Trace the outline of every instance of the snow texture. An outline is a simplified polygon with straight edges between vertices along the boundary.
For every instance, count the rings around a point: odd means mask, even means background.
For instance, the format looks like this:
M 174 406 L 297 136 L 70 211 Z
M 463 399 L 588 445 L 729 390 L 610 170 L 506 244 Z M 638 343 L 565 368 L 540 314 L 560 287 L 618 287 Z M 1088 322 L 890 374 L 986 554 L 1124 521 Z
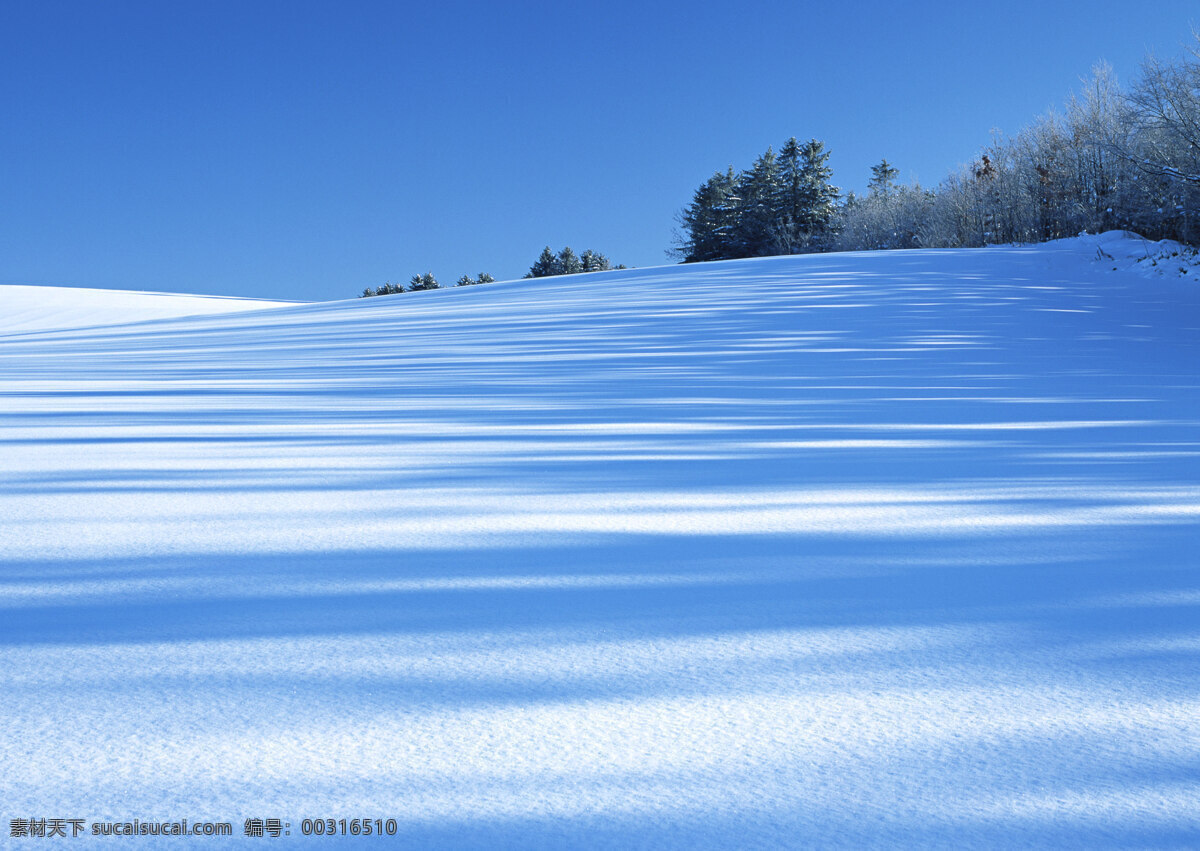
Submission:
M 1042 246 L 801 256 L 610 272 L 218 315 L 230 302 L 187 303 L 188 318 L 158 319 L 161 302 L 96 295 L 107 328 L 6 312 L 0 320 L 0 797 L 6 818 L 231 820 L 239 845 L 244 818 L 280 818 L 290 824 L 289 844 L 331 844 L 299 836 L 302 818 L 395 818 L 406 847 L 552 848 L 1011 847 L 1195 847 L 1200 845 L 1200 298 L 1191 276 L 1146 278 L 1105 261 L 1121 238 L 1083 237 Z M 158 840 L 163 848 L 231 844 L 198 838 Z

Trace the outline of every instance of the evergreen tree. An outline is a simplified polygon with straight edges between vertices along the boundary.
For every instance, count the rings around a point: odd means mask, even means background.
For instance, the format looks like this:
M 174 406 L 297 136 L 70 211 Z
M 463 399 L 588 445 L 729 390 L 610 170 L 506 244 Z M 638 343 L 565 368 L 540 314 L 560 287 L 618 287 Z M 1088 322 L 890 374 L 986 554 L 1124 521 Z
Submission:
M 461 276 L 456 283 L 456 286 L 467 286 L 493 282 L 495 280 L 489 273 L 480 273 L 474 280 L 468 275 Z
M 580 258 L 568 245 L 555 255 L 548 245 L 526 275 L 526 279 L 607 270 L 614 268 L 606 256 L 588 248 Z
M 869 193 L 888 199 L 894 192 L 896 187 L 895 181 L 899 174 L 898 170 L 888 163 L 886 159 L 882 159 L 880 163 L 871 167 L 872 176 L 869 182 Z
M 431 290 L 439 288 L 439 284 L 431 272 L 423 274 L 414 275 L 410 281 L 409 292 L 414 291 Z
M 568 245 L 559 252 L 556 259 L 558 272 L 557 270 L 556 274 L 563 275 L 577 274 L 584 271 L 582 263 L 572 249 Z
M 772 236 L 774 253 L 793 254 L 825 247 L 827 243 L 827 232 L 834 217 L 839 190 L 831 185 L 832 170 L 827 163 L 829 153 L 824 150 L 824 143 L 814 139 L 802 145 L 793 137 L 782 147 L 779 159 L 779 200 L 776 205 L 777 213 Z
M 676 239 L 676 246 L 672 253 L 684 262 L 700 262 L 730 258 L 734 256 L 733 245 L 735 228 L 740 200 L 737 194 L 737 179 L 731 165 L 726 172 L 717 172 L 696 190 L 691 204 L 679 213 L 678 220 L 681 230 Z
M 535 278 L 553 276 L 561 273 L 558 264 L 558 260 L 548 245 L 546 246 L 537 260 L 524 277 L 527 278 Z
M 583 272 L 605 271 L 612 268 L 610 262 L 603 254 L 587 249 L 580 256 L 580 261 Z
M 775 243 L 774 232 L 781 216 L 780 203 L 782 197 L 779 165 L 771 147 L 757 159 L 751 169 L 741 174 L 738 183 L 738 192 L 741 202 L 735 230 L 734 248 L 738 257 L 762 256 L 774 253 Z
M 777 253 L 788 254 L 796 253 L 801 247 L 804 241 L 800 223 L 804 215 L 805 203 L 801 148 L 796 138 L 792 136 L 782 147 L 779 158 L 779 172 L 780 198 L 776 205 L 779 213 L 775 234 Z
M 828 164 L 829 152 L 824 149 L 824 143 L 813 138 L 800 149 L 800 190 L 802 205 L 798 222 L 799 228 L 807 236 L 806 243 L 814 249 L 827 244 L 828 231 L 835 212 L 840 190 L 831 184 L 832 169 Z

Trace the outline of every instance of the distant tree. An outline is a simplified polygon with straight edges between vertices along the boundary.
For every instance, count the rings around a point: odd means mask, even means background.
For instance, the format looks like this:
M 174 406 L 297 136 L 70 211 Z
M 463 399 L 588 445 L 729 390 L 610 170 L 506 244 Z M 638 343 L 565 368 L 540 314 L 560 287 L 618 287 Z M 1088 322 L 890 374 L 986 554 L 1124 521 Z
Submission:
M 557 258 L 549 246 L 546 246 L 539 257 L 531 267 L 525 278 L 535 278 L 553 276 L 561 273 Z
M 580 256 L 580 261 L 583 272 L 607 271 L 612 268 L 609 259 L 602 254 L 587 248 Z
M 401 293 L 405 291 L 401 284 L 395 284 L 388 282 L 376 288 L 367 287 L 359 297 L 367 297 L 387 295 Z
M 583 266 L 578 257 L 570 247 L 566 246 L 559 253 L 556 258 L 558 271 L 556 274 L 564 275 L 577 274 L 584 271 Z
M 868 183 L 869 193 L 887 198 L 896 190 L 896 179 L 900 172 L 885 159 L 881 160 L 879 164 L 871 167 L 872 176 Z
M 536 278 L 596 271 L 602 271 L 614 268 L 604 255 L 588 248 L 580 258 L 569 246 L 564 247 L 557 255 L 547 245 L 524 278 Z
M 414 275 L 410 281 L 409 288 L 410 292 L 416 291 L 431 290 L 441 288 L 431 271 L 426 273 Z
M 925 224 L 932 193 L 927 192 L 917 185 L 898 186 L 893 183 L 897 171 L 884 161 L 873 167 L 869 193 L 860 197 L 849 191 L 837 211 L 833 228 L 833 250 L 876 250 L 919 247 L 919 234 Z
M 488 273 L 481 273 L 474 279 L 468 275 L 464 275 L 456 282 L 456 286 L 468 286 L 494 282 L 495 279 Z

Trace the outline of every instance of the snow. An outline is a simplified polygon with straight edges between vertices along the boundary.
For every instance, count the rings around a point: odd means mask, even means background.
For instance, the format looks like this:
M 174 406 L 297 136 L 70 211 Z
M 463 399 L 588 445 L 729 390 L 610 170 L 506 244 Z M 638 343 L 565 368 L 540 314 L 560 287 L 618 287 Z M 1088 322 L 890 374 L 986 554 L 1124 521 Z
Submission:
M 1200 845 L 1200 294 L 1190 277 L 1153 276 L 1111 261 L 1130 238 L 1103 234 L 1037 246 L 803 256 L 643 269 L 238 312 L 195 300 L 164 319 L 161 299 L 97 293 L 89 321 L 48 310 L 56 299 L 21 296 L 40 317 L 0 311 L 0 797 L 10 818 L 231 821 L 239 845 L 245 818 L 281 818 L 299 845 L 302 818 L 393 818 L 412 847 L 1184 847 Z
M 1145 277 L 1177 277 L 1190 275 L 1200 277 L 1200 258 L 1196 250 L 1173 240 L 1150 241 L 1133 232 L 1125 231 L 1112 231 L 1096 235 L 1082 235 L 1076 242 L 1096 246 L 1096 260 L 1111 266 L 1112 270 L 1133 270 Z
M 215 314 L 269 308 L 293 303 L 268 300 L 85 288 L 14 285 L 0 285 L 0 336 L 46 330 L 106 325 L 205 314 Z

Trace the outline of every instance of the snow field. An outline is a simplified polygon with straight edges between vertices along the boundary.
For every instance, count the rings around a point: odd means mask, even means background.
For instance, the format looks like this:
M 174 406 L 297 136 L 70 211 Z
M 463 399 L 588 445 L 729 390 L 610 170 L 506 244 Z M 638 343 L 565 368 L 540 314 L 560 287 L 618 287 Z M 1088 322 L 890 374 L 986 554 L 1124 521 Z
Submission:
M 1096 257 L 1111 235 L 1029 247 L 810 256 L 637 270 L 262 310 L 84 327 L 72 322 L 0 337 L 0 758 L 7 816 L 232 820 L 239 840 L 244 817 L 283 817 L 296 835 L 302 817 L 395 818 L 410 844 L 437 847 L 1183 847 L 1200 844 L 1200 668 L 1198 298 L 1192 282 L 1113 270 Z

